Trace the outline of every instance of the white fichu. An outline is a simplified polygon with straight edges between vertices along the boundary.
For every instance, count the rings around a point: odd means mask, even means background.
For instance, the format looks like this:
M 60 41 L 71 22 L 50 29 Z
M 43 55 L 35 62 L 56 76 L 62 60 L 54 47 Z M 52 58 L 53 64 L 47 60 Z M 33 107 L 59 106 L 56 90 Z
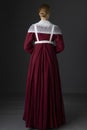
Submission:
M 53 24 L 48 20 L 41 20 L 38 22 L 33 24 L 29 27 L 28 32 L 35 32 L 35 28 L 34 25 L 38 26 L 37 27 L 37 32 L 39 33 L 43 33 L 48 34 L 46 33 L 51 34 L 52 26 L 54 25 L 54 29 L 53 34 L 62 34 L 62 32 L 59 26 L 54 24 Z

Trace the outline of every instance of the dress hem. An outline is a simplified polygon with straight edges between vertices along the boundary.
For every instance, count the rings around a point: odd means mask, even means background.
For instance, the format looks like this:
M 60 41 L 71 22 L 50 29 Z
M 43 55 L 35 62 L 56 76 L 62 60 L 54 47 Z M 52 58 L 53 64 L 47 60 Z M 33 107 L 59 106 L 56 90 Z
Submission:
M 63 122 L 56 127 L 47 127 L 45 128 L 35 127 L 28 124 L 24 125 L 27 127 L 25 128 L 34 129 L 46 130 L 49 129 L 57 129 L 66 125 L 66 121 Z M 23 118 L 23 119 L 25 122 L 27 121 Z

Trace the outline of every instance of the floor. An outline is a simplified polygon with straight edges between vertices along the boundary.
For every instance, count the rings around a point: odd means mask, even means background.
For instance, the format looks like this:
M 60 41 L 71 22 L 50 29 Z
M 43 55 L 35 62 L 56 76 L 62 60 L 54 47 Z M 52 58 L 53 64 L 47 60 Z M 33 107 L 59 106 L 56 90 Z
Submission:
M 30 129 L 25 127 L 25 123 L 24 120 L 22 120 L 24 104 L 24 97 L 26 97 L 22 94 L 4 94 L 0 95 L 0 130 L 28 130 Z M 65 106 L 65 110 L 67 122 L 66 126 L 56 129 L 59 130 L 87 130 L 87 94 L 63 94 L 64 102 Z

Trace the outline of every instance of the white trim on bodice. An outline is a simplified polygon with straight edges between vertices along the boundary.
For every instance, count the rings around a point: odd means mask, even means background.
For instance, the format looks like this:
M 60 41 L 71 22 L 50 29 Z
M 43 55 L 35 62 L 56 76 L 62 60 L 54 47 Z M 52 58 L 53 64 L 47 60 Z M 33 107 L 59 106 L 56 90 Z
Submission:
M 39 44 L 45 43 L 54 44 L 52 45 L 56 46 L 54 42 L 53 41 L 43 40 L 39 40 L 41 41 L 36 41 L 33 43 L 37 44 L 41 43 Z
M 55 44 L 52 40 L 53 33 L 54 29 L 54 25 L 52 25 L 51 33 L 50 36 L 49 40 L 39 40 L 37 29 L 37 25 L 35 24 L 34 23 L 35 33 L 37 41 L 33 42 L 36 44 L 41 43 L 49 43 L 54 45 L 55 47 Z

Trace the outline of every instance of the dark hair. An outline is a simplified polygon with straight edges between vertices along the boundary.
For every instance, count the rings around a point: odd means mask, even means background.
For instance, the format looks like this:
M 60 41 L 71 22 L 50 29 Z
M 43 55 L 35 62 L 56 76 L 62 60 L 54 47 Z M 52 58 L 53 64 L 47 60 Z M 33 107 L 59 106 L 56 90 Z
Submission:
M 40 5 L 39 9 L 38 10 L 39 13 L 41 9 L 44 9 L 48 12 L 50 12 L 50 6 L 49 5 L 44 3 L 45 4 Z

